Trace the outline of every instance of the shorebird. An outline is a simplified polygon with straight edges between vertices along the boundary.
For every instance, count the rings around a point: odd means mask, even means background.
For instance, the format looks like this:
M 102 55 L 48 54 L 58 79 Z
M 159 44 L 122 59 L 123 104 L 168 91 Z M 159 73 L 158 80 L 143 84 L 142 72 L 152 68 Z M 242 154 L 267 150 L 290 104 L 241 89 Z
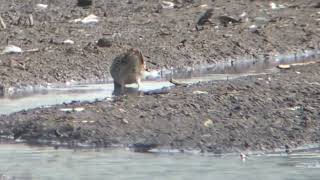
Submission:
M 112 77 L 114 81 L 114 88 L 115 90 L 121 88 L 122 91 L 124 89 L 126 84 L 130 84 L 135 83 L 138 85 L 138 90 L 140 87 L 141 78 L 146 68 L 146 64 L 144 60 L 144 58 L 140 50 L 134 48 L 130 48 L 127 52 L 120 55 L 115 58 L 110 68 L 110 72 Z

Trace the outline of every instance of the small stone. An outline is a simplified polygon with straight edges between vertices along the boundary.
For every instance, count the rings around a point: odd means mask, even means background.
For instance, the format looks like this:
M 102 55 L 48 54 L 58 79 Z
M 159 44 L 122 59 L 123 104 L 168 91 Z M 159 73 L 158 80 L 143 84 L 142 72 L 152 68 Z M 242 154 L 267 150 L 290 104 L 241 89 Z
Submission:
M 81 20 L 81 21 L 83 24 L 98 23 L 99 22 L 99 18 L 93 14 L 91 14 L 89 15 Z
M 175 4 L 172 2 L 166 1 L 162 1 L 161 4 L 162 8 L 167 9 L 171 9 L 175 7 Z
M 248 13 L 244 12 L 239 16 L 242 18 L 246 16 L 248 15 L 246 14 Z
M 23 51 L 20 47 L 13 45 L 9 45 L 5 47 L 1 54 L 9 54 L 18 53 L 22 53 Z
M 207 4 L 204 4 L 200 5 L 200 8 L 208 8 L 208 5 Z
M 100 47 L 111 47 L 112 45 L 112 41 L 110 39 L 106 38 L 102 38 L 98 40 L 97 45 Z
M 213 121 L 209 119 L 208 120 L 204 122 L 204 126 L 209 127 L 213 125 Z
M 69 22 L 73 22 L 77 23 L 80 22 L 84 24 L 94 24 L 99 22 L 99 18 L 95 15 L 93 14 L 91 14 L 86 17 L 82 19 L 80 18 L 72 20 Z
M 122 122 L 126 124 L 130 123 L 127 121 L 129 120 L 124 119 L 122 119 Z
M 281 64 L 277 66 L 277 68 L 282 69 L 290 69 L 292 67 L 290 65 L 282 64 Z
M 250 24 L 249 29 L 254 30 L 258 29 L 257 28 L 257 25 L 253 25 L 255 24 L 251 25 Z
M 74 41 L 69 39 L 66 40 L 62 42 L 65 44 L 74 44 Z
M 83 7 L 87 6 L 91 6 L 92 4 L 92 0 L 78 0 L 77 5 L 78 6 Z
M 209 93 L 205 91 L 201 91 L 197 90 L 198 91 L 193 91 L 193 94 L 207 94 Z
M 47 9 L 48 5 L 46 4 L 39 4 L 41 3 L 37 4 L 36 3 L 36 7 L 40 9 Z
M 75 112 L 80 112 L 86 109 L 82 107 L 78 107 L 73 109 Z

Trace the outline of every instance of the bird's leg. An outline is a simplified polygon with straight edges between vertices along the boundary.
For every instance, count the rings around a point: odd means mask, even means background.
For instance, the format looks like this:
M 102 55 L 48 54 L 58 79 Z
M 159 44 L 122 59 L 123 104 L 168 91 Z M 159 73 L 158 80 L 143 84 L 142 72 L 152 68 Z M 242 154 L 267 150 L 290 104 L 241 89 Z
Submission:
M 141 78 L 137 78 L 138 91 L 139 89 L 140 91 L 141 83 Z

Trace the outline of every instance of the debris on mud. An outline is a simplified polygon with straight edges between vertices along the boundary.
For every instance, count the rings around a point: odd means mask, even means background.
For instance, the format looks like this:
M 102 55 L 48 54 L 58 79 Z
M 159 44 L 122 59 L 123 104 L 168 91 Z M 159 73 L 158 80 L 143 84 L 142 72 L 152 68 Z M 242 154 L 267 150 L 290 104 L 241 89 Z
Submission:
M 199 25 L 203 25 L 207 22 L 209 22 L 209 20 L 211 17 L 213 13 L 213 9 L 211 8 L 210 8 L 205 11 L 206 12 L 201 13 L 197 19 L 196 24 Z

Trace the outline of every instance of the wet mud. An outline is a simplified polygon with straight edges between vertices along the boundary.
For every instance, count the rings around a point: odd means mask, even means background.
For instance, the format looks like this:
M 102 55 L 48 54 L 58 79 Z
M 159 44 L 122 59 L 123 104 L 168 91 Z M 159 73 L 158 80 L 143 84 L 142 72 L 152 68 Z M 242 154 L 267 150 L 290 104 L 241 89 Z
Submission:
M 6 29 L 1 29 L 0 38 L 1 51 L 8 44 L 20 47 L 24 52 L 19 54 L 7 55 L 1 55 L 0 68 L 0 85 L 5 91 L 12 87 L 20 87 L 40 84 L 45 86 L 49 83 L 104 79 L 110 77 L 109 68 L 113 59 L 121 53 L 132 47 L 139 48 L 145 56 L 150 69 L 174 68 L 227 61 L 238 61 L 244 58 L 262 59 L 272 55 L 298 52 L 319 48 L 319 8 L 316 8 L 317 1 L 296 0 L 292 1 L 276 1 L 286 8 L 272 9 L 269 1 L 231 1 L 227 2 L 223 0 L 209 1 L 176 1 L 176 8 L 163 8 L 159 2 L 154 0 L 148 1 L 137 0 L 131 1 L 108 1 L 96 0 L 95 7 L 93 13 L 99 17 L 99 22 L 94 24 L 83 24 L 74 20 L 88 16 L 93 9 L 77 6 L 77 0 L 66 1 L 60 0 L 54 0 L 48 9 L 35 8 L 30 10 L 30 2 L 19 0 L 9 1 L 1 0 L 0 14 L 6 25 Z M 200 30 L 195 30 L 196 21 L 207 8 L 213 9 L 210 21 L 202 25 Z M 237 19 L 240 23 L 226 23 L 221 16 Z M 34 25 L 30 26 L 27 21 L 29 13 L 32 13 Z M 109 40 L 106 46 L 101 46 L 101 37 Z M 38 51 L 25 52 L 35 49 Z M 206 3 L 208 7 L 203 6 Z
M 274 74 L 252 76 L 226 81 L 217 81 L 195 84 L 184 87 L 176 87 L 164 94 L 152 95 L 129 95 L 116 98 L 112 101 L 106 100 L 88 103 L 75 102 L 70 104 L 59 105 L 49 108 L 42 108 L 14 113 L 8 116 L 0 116 L 1 134 L 6 137 L 26 140 L 30 142 L 64 143 L 70 145 L 85 144 L 100 147 L 117 145 L 145 147 L 171 148 L 185 150 L 196 149 L 201 151 L 218 153 L 251 150 L 270 150 L 287 146 L 292 147 L 312 143 L 319 143 L 319 135 L 320 129 L 318 108 L 320 104 L 319 71 L 320 64 L 293 67 Z

